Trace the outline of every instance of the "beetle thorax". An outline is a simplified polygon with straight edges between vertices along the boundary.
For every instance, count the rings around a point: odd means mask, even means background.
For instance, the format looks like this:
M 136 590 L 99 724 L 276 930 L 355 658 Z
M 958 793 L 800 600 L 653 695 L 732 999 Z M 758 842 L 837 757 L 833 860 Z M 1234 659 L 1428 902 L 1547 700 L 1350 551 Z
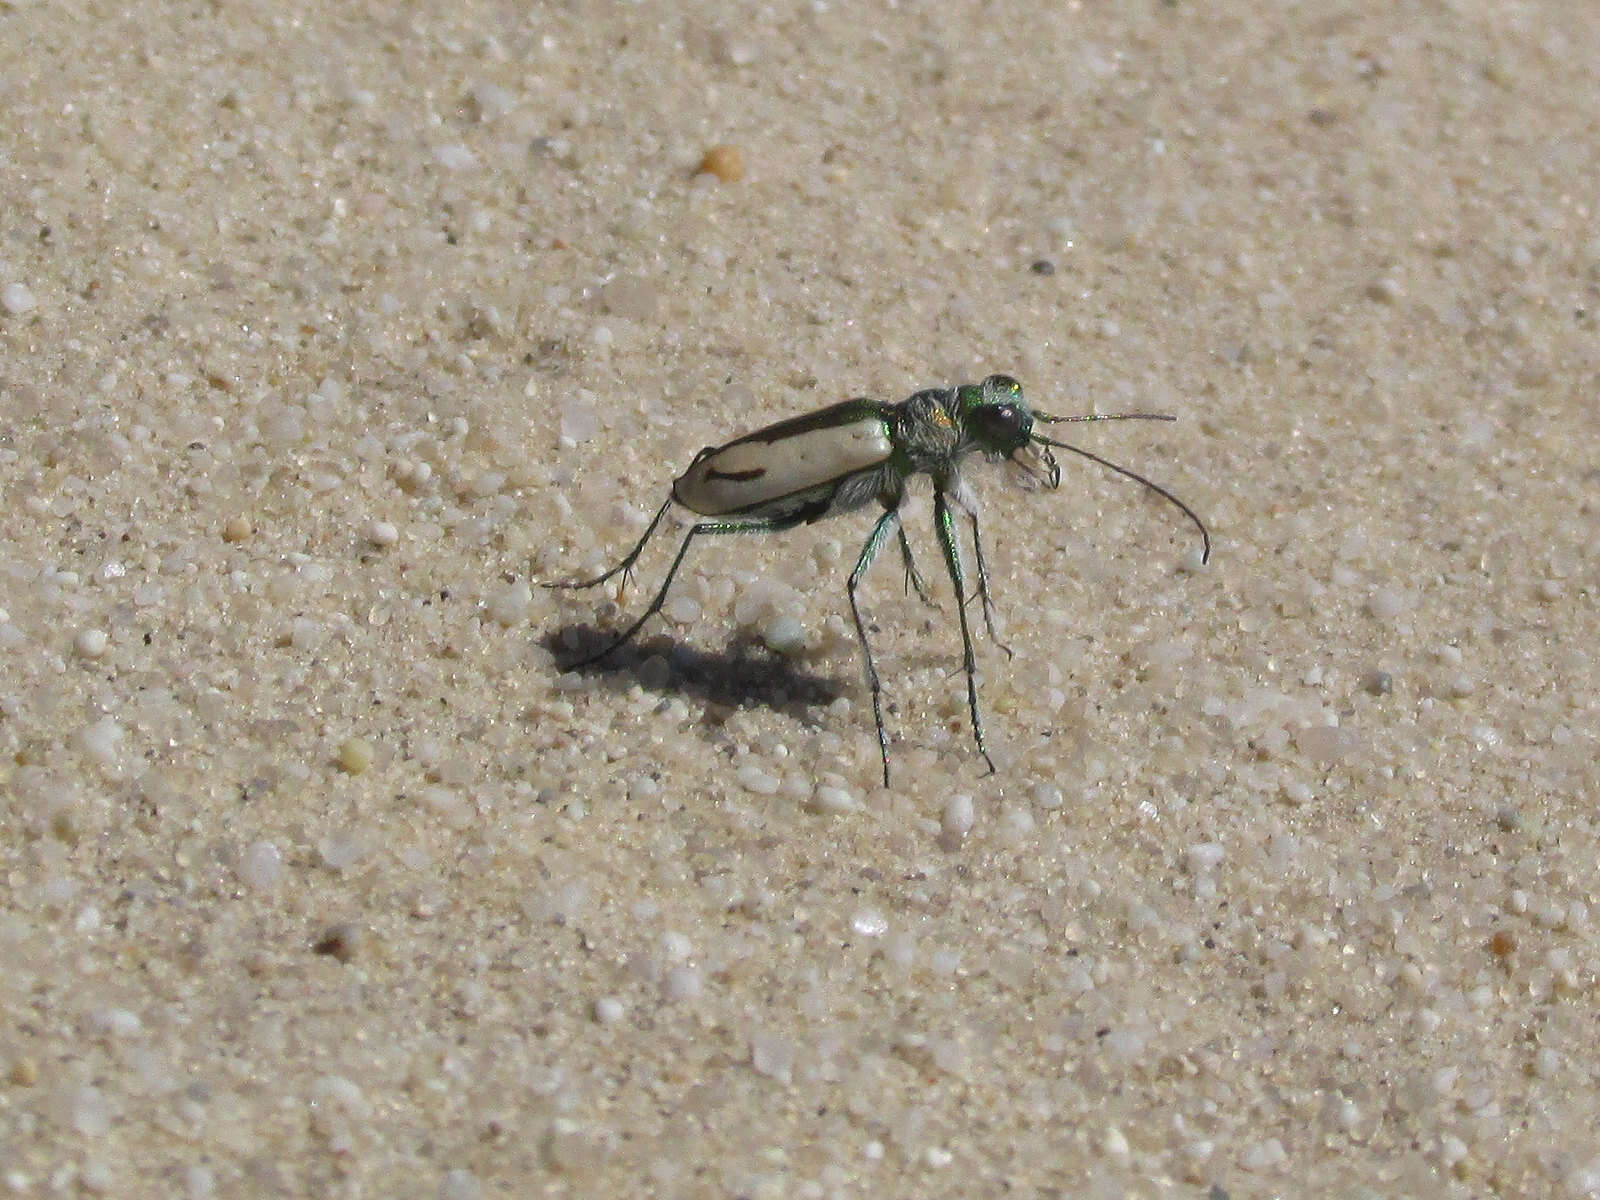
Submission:
M 955 389 L 930 389 L 914 394 L 898 406 L 898 419 L 894 438 L 897 448 L 906 458 L 910 473 L 925 473 L 946 478 L 955 472 L 962 457 L 972 449 L 954 407 L 956 394 Z

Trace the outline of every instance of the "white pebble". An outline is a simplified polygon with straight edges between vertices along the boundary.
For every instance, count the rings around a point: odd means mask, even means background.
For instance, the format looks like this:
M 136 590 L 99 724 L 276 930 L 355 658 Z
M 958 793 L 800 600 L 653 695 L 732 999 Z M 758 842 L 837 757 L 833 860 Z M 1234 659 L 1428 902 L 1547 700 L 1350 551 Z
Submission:
M 666 931 L 660 938 L 659 945 L 662 957 L 671 962 L 684 962 L 693 955 L 693 943 L 686 935 L 676 931 Z
M 770 615 L 772 603 L 772 586 L 759 580 L 740 592 L 735 599 L 733 613 L 734 623 L 742 629 L 754 625 L 756 621 Z
M 79 731 L 78 740 L 79 748 L 101 767 L 110 767 L 116 764 L 120 744 L 126 731 L 112 718 L 107 716 Z
M 883 913 L 875 909 L 868 908 L 857 911 L 851 918 L 851 928 L 860 936 L 874 938 L 881 937 L 888 931 L 888 922 Z
M 1561 1066 L 1561 1057 L 1557 1051 L 1549 1047 L 1543 1047 L 1536 1052 L 1533 1059 L 1533 1071 L 1536 1077 L 1547 1080 L 1555 1077 Z
M 267 409 L 260 422 L 262 435 L 266 441 L 278 447 L 292 446 L 300 442 L 304 436 L 303 410 L 286 404 L 277 404 Z
M 191 1164 L 184 1173 L 186 1197 L 190 1200 L 208 1200 L 216 1194 L 216 1181 L 214 1171 L 209 1167 L 202 1164 Z
M 698 998 L 702 994 L 703 986 L 700 972 L 696 968 L 689 966 L 677 966 L 667 973 L 662 990 L 669 1001 L 680 1001 Z
M 429 462 L 403 459 L 395 462 L 391 470 L 391 474 L 398 486 L 409 493 L 415 493 L 425 489 L 432 479 L 433 469 Z
M 1253 1172 L 1265 1170 L 1285 1162 L 1286 1154 L 1280 1141 L 1275 1138 L 1270 1138 L 1246 1149 L 1240 1157 L 1240 1165 L 1244 1170 Z
M 1064 215 L 1057 215 L 1046 220 L 1044 228 L 1064 245 L 1070 245 L 1076 234 L 1076 225 L 1071 217 Z
M 747 764 L 737 768 L 736 777 L 738 784 L 749 792 L 760 795 L 776 795 L 782 780 L 753 764 Z
M 97 1010 L 89 1014 L 86 1023 L 94 1033 L 110 1038 L 128 1039 L 138 1036 L 143 1030 L 142 1020 L 133 1011 L 123 1008 L 106 1008 Z
M 367 838 L 359 831 L 341 830 L 329 834 L 318 841 L 317 848 L 323 864 L 331 870 L 343 871 L 357 864 L 366 857 L 368 850 Z
M 526 623 L 531 606 L 532 594 L 529 584 L 520 580 L 498 591 L 489 604 L 488 609 L 491 619 L 503 628 L 509 628 Z
M 1198 1139 L 1187 1143 L 1183 1147 L 1184 1156 L 1192 1163 L 1198 1164 L 1209 1160 L 1215 1151 L 1215 1143 L 1208 1139 Z
M 861 807 L 861 800 L 846 788 L 830 785 L 818 785 L 810 799 L 809 806 L 812 810 L 821 813 L 838 813 L 856 811 Z
M 1347 1133 L 1353 1133 L 1361 1122 L 1361 1112 L 1359 1106 L 1352 1100 L 1344 1099 L 1339 1105 L 1335 1115 L 1339 1127 Z
M 490 121 L 499 119 L 516 106 L 516 94 L 505 88 L 490 82 L 478 82 L 471 87 L 470 96 L 476 111 L 476 118 L 481 121 Z
M 1301 753 L 1319 764 L 1332 765 L 1348 759 L 1359 747 L 1358 739 L 1350 732 L 1336 725 L 1319 724 L 1308 726 L 1297 731 L 1294 736 L 1295 744 Z
M 616 997 L 606 996 L 597 999 L 594 1003 L 594 1017 L 600 1024 L 614 1024 L 620 1021 L 625 1014 L 625 1008 L 622 1001 Z
M 98 658 L 105 654 L 109 646 L 109 635 L 102 629 L 85 629 L 79 631 L 74 640 L 74 650 L 82 657 L 91 659 Z
M 69 877 L 56 875 L 46 880 L 38 888 L 38 895 L 44 904 L 54 908 L 64 908 L 77 896 L 80 886 L 77 881 Z
M 1113 1029 L 1100 1039 L 1100 1044 L 1105 1053 L 1111 1058 L 1123 1064 L 1131 1064 L 1141 1056 L 1146 1046 L 1146 1038 L 1138 1032 L 1124 1029 Z
M 577 443 L 587 442 L 600 431 L 600 417 L 596 406 L 598 398 L 595 393 L 587 389 L 578 389 L 576 394 L 563 400 L 558 416 L 558 433 L 561 438 Z
M 1034 831 L 1036 823 L 1032 813 L 1028 809 L 1018 806 L 1010 806 L 1005 809 L 1001 816 L 1001 828 L 1007 838 L 1015 840 L 1025 837 Z
M 460 829 L 470 823 L 473 817 L 472 809 L 454 789 L 436 785 L 422 788 L 419 795 L 422 805 L 438 816 L 451 828 Z
M 1062 790 L 1056 785 L 1042 782 L 1033 789 L 1033 800 L 1040 808 L 1053 811 L 1062 807 L 1064 800 Z
M 1295 806 L 1300 806 L 1310 803 L 1314 796 L 1312 789 L 1303 781 L 1289 780 L 1282 783 L 1280 791 L 1286 803 Z
M 1368 610 L 1372 616 L 1381 621 L 1391 621 L 1402 613 L 1405 607 L 1405 600 L 1399 593 L 1387 588 L 1377 588 L 1368 599 Z
M 374 546 L 386 548 L 394 545 L 398 542 L 399 534 L 398 528 L 392 522 L 374 519 L 366 523 L 362 535 Z
M 343 1076 L 327 1075 L 315 1079 L 310 1086 L 310 1104 L 312 1108 L 327 1111 L 336 1110 L 355 1117 L 363 1118 L 370 1114 L 371 1104 L 358 1084 Z
M 16 316 L 30 311 L 36 307 L 37 302 L 31 290 L 23 283 L 13 282 L 0 289 L 0 305 L 9 315 Z
M 1111 1126 L 1106 1130 L 1102 1142 L 1106 1155 L 1120 1162 L 1127 1162 L 1131 1153 L 1131 1148 L 1125 1136 L 1117 1126 Z
M 1178 568 L 1186 574 L 1197 574 L 1205 570 L 1208 565 L 1208 560 L 1201 546 L 1193 545 L 1187 550 L 1179 561 Z
M 909 968 L 915 963 L 917 946 L 915 937 L 905 930 L 885 937 L 884 954 L 887 960 L 902 968 Z
M 466 1168 L 456 1167 L 447 1170 L 440 1181 L 439 1192 L 439 1200 L 481 1200 L 485 1193 L 482 1183 L 472 1171 Z
M 792 1039 L 781 1035 L 757 1032 L 750 1037 L 750 1057 L 752 1067 L 760 1074 L 783 1084 L 791 1083 L 796 1053 L 796 1046 Z
M 475 168 L 478 163 L 477 157 L 471 149 L 464 145 L 458 143 L 438 147 L 435 152 L 435 159 L 448 170 L 457 171 Z
M 802 653 L 806 648 L 806 636 L 803 624 L 793 617 L 779 616 L 763 625 L 760 636 L 764 644 L 775 653 L 786 656 L 792 656 Z
M 109 1132 L 111 1121 L 110 1105 L 101 1091 L 92 1085 L 83 1085 L 74 1089 L 68 1100 L 68 1117 L 73 1130 L 86 1137 L 101 1137 Z
M 1214 870 L 1222 861 L 1225 855 L 1224 847 L 1219 842 L 1205 842 L 1192 845 L 1185 850 L 1185 863 L 1191 874 L 1199 874 Z
M 760 47 L 757 42 L 747 39 L 729 39 L 722 44 L 720 57 L 726 64 L 742 67 L 752 65 L 760 56 Z
M 961 837 L 970 832 L 975 823 L 975 808 L 973 798 L 965 794 L 958 794 L 950 797 L 945 804 L 941 820 L 942 831 L 947 835 Z
M 664 607 L 664 615 L 669 622 L 680 627 L 692 626 L 700 620 L 703 612 L 700 602 L 690 596 L 675 596 Z
M 271 841 L 257 840 L 247 847 L 239 861 L 238 874 L 245 883 L 254 888 L 267 888 L 276 884 L 282 873 L 283 861 L 281 853 Z

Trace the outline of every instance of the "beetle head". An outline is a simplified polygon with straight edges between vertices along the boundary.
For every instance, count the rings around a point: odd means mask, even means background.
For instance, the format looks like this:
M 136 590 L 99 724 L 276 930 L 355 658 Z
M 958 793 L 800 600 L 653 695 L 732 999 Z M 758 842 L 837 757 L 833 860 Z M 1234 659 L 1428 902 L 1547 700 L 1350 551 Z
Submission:
M 1059 468 L 1049 448 L 1033 436 L 1034 414 L 1024 396 L 1021 384 L 1010 376 L 996 374 L 988 377 L 980 385 L 963 385 L 958 390 L 957 409 L 973 447 L 993 459 L 1008 459 L 1042 487 L 1056 488 L 1059 483 Z

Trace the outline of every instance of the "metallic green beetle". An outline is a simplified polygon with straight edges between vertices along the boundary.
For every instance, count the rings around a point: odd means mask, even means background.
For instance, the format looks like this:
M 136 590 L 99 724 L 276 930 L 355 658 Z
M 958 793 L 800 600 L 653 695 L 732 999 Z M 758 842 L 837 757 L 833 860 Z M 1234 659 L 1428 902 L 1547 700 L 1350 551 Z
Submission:
M 1195 512 L 1165 488 L 1092 452 L 1034 433 L 1034 424 L 1175 419 L 1163 414 L 1131 413 L 1059 417 L 1031 409 L 1017 380 L 994 374 L 981 383 L 923 390 L 898 403 L 856 398 L 761 429 L 724 445 L 700 450 L 633 548 L 618 564 L 594 579 L 548 583 L 546 587 L 587 588 L 631 569 L 674 502 L 709 519 L 690 527 L 653 602 L 635 622 L 598 651 L 568 666 L 572 670 L 602 659 L 633 638 L 651 616 L 659 612 L 693 540 L 702 534 L 775 533 L 878 502 L 882 509 L 848 578 L 847 592 L 870 689 L 885 786 L 889 785 L 889 748 L 882 712 L 881 687 L 857 599 L 860 581 L 892 532 L 897 535 L 909 583 L 924 602 L 932 603 L 915 567 L 899 513 L 909 478 L 922 473 L 932 478 L 935 529 L 956 598 L 972 729 L 977 748 L 993 773 L 978 705 L 973 647 L 966 615 L 966 586 L 954 516 L 959 509 L 970 521 L 976 569 L 976 586 L 990 639 L 1011 655 L 996 633 L 975 500 L 960 471 L 966 459 L 976 453 L 992 461 L 1011 460 L 1045 488 L 1058 488 L 1061 471 L 1050 449 L 1068 450 L 1141 484 L 1175 505 L 1197 526 L 1202 538 L 1202 563 L 1210 559 L 1210 534 Z

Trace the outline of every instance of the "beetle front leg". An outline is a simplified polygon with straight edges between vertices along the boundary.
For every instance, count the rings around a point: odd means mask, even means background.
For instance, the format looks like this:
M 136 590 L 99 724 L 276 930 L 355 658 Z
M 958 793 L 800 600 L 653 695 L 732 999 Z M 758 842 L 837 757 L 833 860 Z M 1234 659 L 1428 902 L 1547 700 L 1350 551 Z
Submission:
M 998 635 L 996 631 L 995 610 L 990 597 L 987 568 L 982 549 L 976 510 L 969 508 L 967 512 L 970 522 L 975 554 L 978 590 L 987 632 L 992 641 L 1004 651 L 1010 659 L 1014 657 L 1014 652 Z
M 960 560 L 958 539 L 951 508 L 943 488 L 936 487 L 934 494 L 935 527 L 955 594 L 963 649 L 963 666 L 966 675 L 970 717 L 977 748 L 993 774 L 997 769 L 987 750 L 978 704 L 975 675 L 975 658 L 966 615 L 963 571 Z
M 902 522 L 897 517 L 896 521 L 898 538 L 905 570 L 907 589 L 914 590 L 919 599 L 927 606 L 935 609 L 939 607 L 937 602 L 930 596 L 913 560 L 910 544 Z

